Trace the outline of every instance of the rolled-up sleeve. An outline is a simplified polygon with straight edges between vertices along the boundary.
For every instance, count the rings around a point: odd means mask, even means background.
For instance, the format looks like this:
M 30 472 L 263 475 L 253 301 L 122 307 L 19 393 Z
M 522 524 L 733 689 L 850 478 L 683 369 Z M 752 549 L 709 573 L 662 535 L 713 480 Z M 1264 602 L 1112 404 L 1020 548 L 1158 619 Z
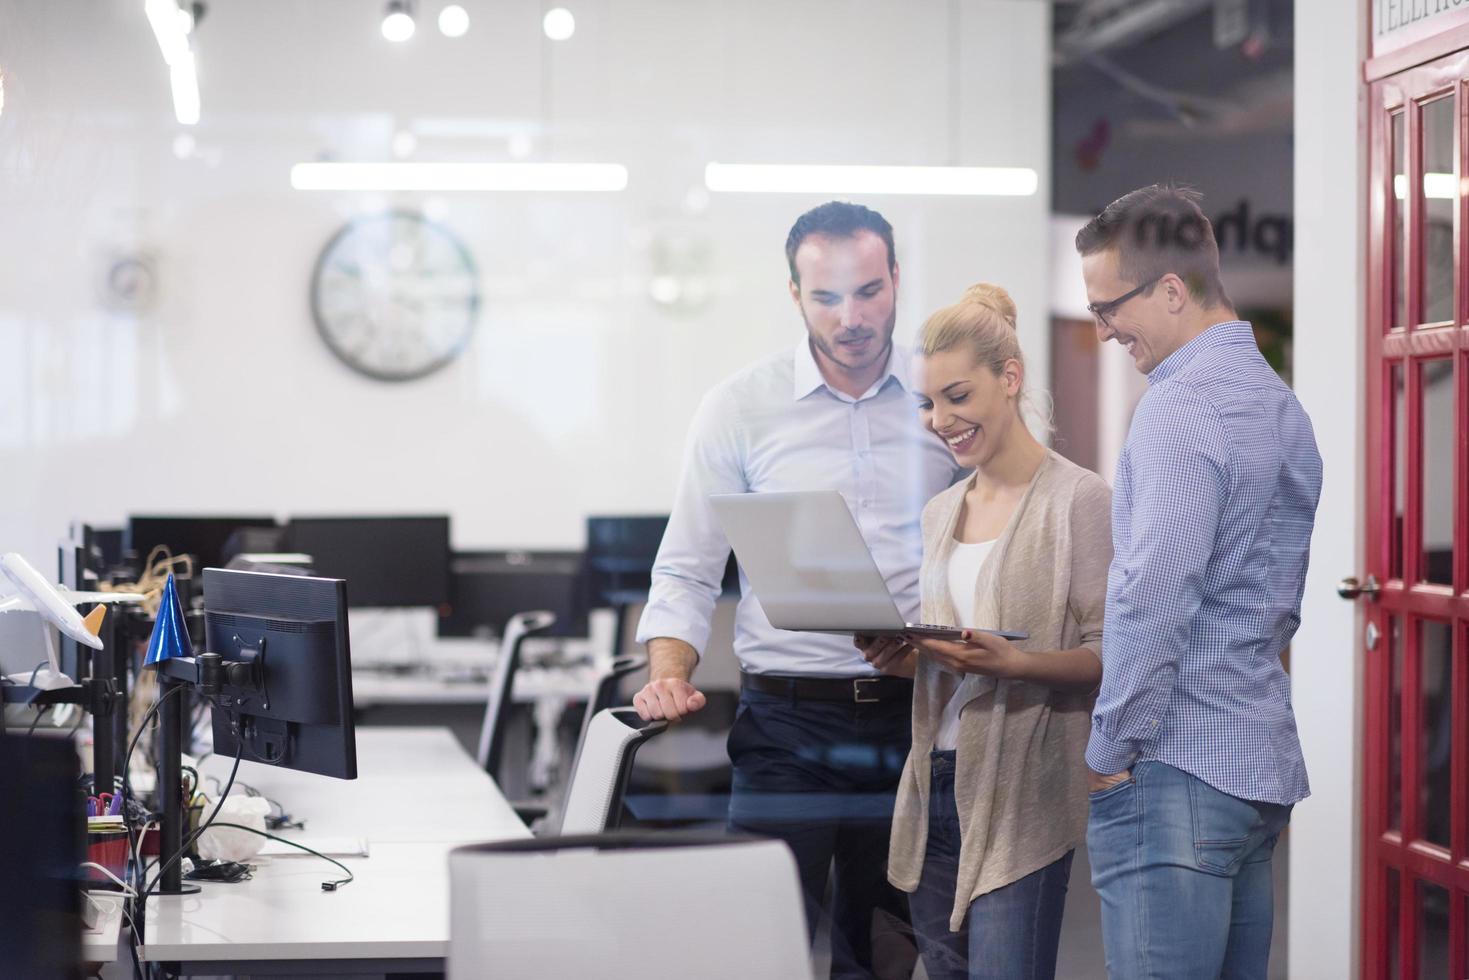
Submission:
M 731 548 L 708 500 L 711 494 L 749 491 L 743 463 L 741 426 L 736 404 L 726 390 L 717 387 L 704 398 L 690 426 L 681 476 L 670 518 L 654 564 L 650 595 L 637 629 L 637 641 L 643 644 L 656 637 L 674 637 L 690 644 L 701 656 L 708 642 L 711 616 L 721 590 L 721 582 Z

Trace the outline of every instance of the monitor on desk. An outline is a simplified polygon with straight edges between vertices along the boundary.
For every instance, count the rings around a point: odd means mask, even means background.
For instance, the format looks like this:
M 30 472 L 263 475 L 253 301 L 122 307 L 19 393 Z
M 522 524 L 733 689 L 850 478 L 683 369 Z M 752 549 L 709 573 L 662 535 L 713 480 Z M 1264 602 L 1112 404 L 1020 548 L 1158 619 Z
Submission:
M 214 752 L 278 766 L 347 779 L 357 778 L 347 610 L 347 584 L 344 580 L 208 568 L 204 572 L 206 650 L 236 663 L 255 663 L 250 683 L 225 683 L 213 711 Z M 220 707 L 220 702 L 233 703 L 231 708 Z
M 450 519 L 446 516 L 417 516 L 409 517 L 358 517 L 292 518 L 286 540 L 287 550 L 312 556 L 312 567 L 316 575 L 348 580 L 351 605 L 355 607 L 438 607 L 450 602 Z
M 517 613 L 544 610 L 554 613 L 557 621 L 543 636 L 580 637 L 587 635 L 587 615 L 582 586 L 582 553 L 572 551 L 505 551 L 456 552 L 451 563 L 451 591 L 447 614 L 438 619 L 439 637 L 466 637 L 485 633 L 503 637 L 507 621 Z
M 127 549 L 135 552 L 139 563 L 146 562 L 151 551 L 159 545 L 167 546 L 172 555 L 193 554 L 200 566 L 219 566 L 226 561 L 224 547 L 236 530 L 243 527 L 276 527 L 275 518 L 268 516 L 130 516 L 125 543 Z
M 591 516 L 586 521 L 587 547 L 585 561 L 587 596 L 593 606 L 623 606 L 646 599 L 651 583 L 652 569 L 668 523 L 668 515 L 629 515 L 625 516 Z M 738 571 L 731 553 L 722 580 L 722 594 L 738 595 Z

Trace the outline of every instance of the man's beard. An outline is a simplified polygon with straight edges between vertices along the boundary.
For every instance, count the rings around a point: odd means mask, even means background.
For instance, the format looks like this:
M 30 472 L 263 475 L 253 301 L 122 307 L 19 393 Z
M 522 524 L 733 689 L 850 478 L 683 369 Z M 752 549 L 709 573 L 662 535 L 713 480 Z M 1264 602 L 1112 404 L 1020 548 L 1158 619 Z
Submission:
M 884 361 L 890 354 L 896 319 L 896 307 L 895 305 L 882 329 L 873 332 L 873 338 L 883 337 L 883 341 L 878 350 L 865 361 L 853 363 L 846 359 L 847 355 L 838 348 L 834 349 L 821 334 L 812 329 L 803 309 L 802 318 L 811 342 L 829 359 L 845 370 L 856 371 Z

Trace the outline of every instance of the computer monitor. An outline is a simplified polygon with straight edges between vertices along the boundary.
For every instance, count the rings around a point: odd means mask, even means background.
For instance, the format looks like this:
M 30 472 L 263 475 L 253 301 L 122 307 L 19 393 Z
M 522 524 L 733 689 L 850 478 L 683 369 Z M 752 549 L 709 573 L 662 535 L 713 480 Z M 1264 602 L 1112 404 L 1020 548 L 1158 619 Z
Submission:
M 208 568 L 204 570 L 206 652 L 221 655 L 225 662 L 254 663 L 253 676 L 245 683 L 226 681 L 213 710 L 214 753 L 232 756 L 239 751 L 243 759 L 346 779 L 357 778 L 347 610 L 347 585 L 344 580 Z M 221 702 L 233 702 L 232 708 L 221 707 Z
M 348 517 L 292 518 L 287 536 L 287 550 L 312 555 L 312 568 L 318 576 L 347 579 L 349 599 L 353 607 L 437 607 L 450 602 L 450 519 L 446 516 L 412 516 L 408 517 Z
M 80 863 L 85 859 L 85 822 L 78 783 L 78 758 L 70 740 L 62 735 L 0 735 L 0 773 L 4 774 L 0 803 L 0 915 L 0 974 L 16 977 L 71 980 L 81 975 Z
M 92 560 L 99 575 L 104 576 L 122 564 L 123 560 L 125 532 L 123 528 L 94 528 L 92 532 Z
M 587 595 L 591 604 L 620 606 L 645 599 L 651 586 L 651 573 L 669 519 L 667 515 L 589 516 L 586 522 L 587 545 L 585 559 Z M 738 570 L 732 553 L 722 579 L 722 594 L 731 595 L 738 593 Z
M 225 563 L 224 547 L 231 536 L 240 527 L 272 527 L 277 524 L 272 516 L 130 516 L 125 547 L 134 552 L 139 562 L 145 562 L 153 548 L 165 544 L 173 555 L 189 554 L 195 557 L 201 566 L 219 566 Z
M 449 611 L 438 621 L 438 635 L 446 637 L 471 636 L 486 632 L 503 637 L 506 621 L 520 612 L 546 610 L 556 614 L 556 624 L 542 636 L 579 637 L 587 634 L 587 619 L 582 584 L 582 553 L 573 551 L 507 551 L 455 552 L 451 566 Z
M 645 596 L 651 584 L 651 570 L 668 521 L 668 515 L 631 515 L 627 516 L 592 516 L 587 518 L 586 565 L 590 598 L 597 604 L 621 604 L 633 600 L 640 594 Z

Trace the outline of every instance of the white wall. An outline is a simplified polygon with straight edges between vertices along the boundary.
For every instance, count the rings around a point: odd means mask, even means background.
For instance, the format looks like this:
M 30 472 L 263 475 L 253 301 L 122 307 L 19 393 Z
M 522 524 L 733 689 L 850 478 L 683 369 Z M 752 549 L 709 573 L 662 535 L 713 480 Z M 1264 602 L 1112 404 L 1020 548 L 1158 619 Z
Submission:
M 1312 420 L 1326 469 L 1302 611 L 1302 626 L 1292 647 L 1293 700 L 1312 785 L 1312 796 L 1296 808 L 1290 831 L 1289 971 L 1291 978 L 1332 980 L 1357 975 L 1360 827 L 1360 620 L 1334 590 L 1339 577 L 1361 573 L 1361 460 L 1363 296 L 1363 234 L 1360 203 L 1364 190 L 1360 69 L 1365 11 L 1360 0 L 1344 12 L 1341 0 L 1296 0 L 1296 23 L 1313 25 L 1309 32 L 1298 34 L 1295 74 L 1295 209 L 1297 218 L 1295 264 L 1295 387 Z
M 203 115 L 193 157 L 176 159 L 166 69 L 135 0 L 10 0 L 0 7 L 0 64 L 5 93 L 0 149 L 0 550 L 28 550 L 44 561 L 69 519 L 115 524 L 131 512 L 450 512 L 457 546 L 578 546 L 585 514 L 667 509 L 687 418 L 707 386 L 758 355 L 793 344 L 802 330 L 786 294 L 782 241 L 793 217 L 823 198 L 716 196 L 703 211 L 687 204 L 707 160 L 999 164 L 1035 167 L 1043 192 L 1029 199 L 868 199 L 895 223 L 903 272 L 899 333 L 910 337 L 925 314 L 980 278 L 1005 284 L 1018 300 L 1022 338 L 1034 364 L 1047 364 L 1047 217 L 1049 210 L 1049 5 L 1031 0 L 963 0 L 958 43 L 950 48 L 949 5 L 880 0 L 577 0 L 577 35 L 559 47 L 541 39 L 537 0 L 468 0 L 472 31 L 459 42 L 439 37 L 426 15 L 412 43 L 392 47 L 377 34 L 381 3 L 347 0 L 212 2 L 196 36 Z M 351 216 L 389 206 L 427 207 L 466 240 L 479 266 L 485 305 L 470 351 L 443 373 L 394 387 L 357 377 L 334 359 L 315 334 L 306 302 L 312 265 L 322 245 Z M 314 158 L 388 159 L 393 132 L 415 131 L 418 159 L 508 160 L 510 137 L 531 137 L 532 159 L 623 161 L 632 173 L 626 193 L 604 196 L 306 194 L 289 190 L 289 165 Z M 158 256 L 162 295 L 145 315 L 105 313 L 98 289 L 110 255 L 142 250 Z M 713 299 L 693 312 L 662 309 L 648 298 L 648 279 L 683 260 L 712 285 Z M 949 50 L 959 50 L 962 120 L 951 127 Z

